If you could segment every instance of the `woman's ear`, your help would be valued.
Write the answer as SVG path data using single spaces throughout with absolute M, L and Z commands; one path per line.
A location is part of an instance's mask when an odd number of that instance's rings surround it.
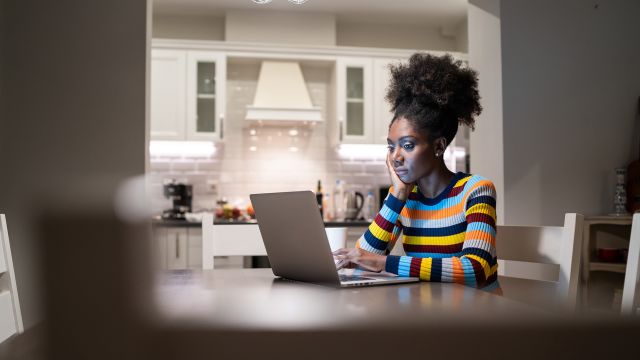
M 446 138 L 442 137 L 440 137 L 434 140 L 434 151 L 436 155 L 438 157 L 443 155 L 445 151 L 447 146 L 447 142 Z

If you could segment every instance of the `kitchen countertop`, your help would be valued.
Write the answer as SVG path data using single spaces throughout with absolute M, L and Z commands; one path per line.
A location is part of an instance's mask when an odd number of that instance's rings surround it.
M 200 227 L 203 225 L 198 221 L 192 221 L 169 219 L 162 219 L 158 217 L 154 217 L 152 220 L 152 225 L 160 227 Z M 356 221 L 333 221 L 325 222 L 325 227 L 368 227 L 371 222 L 363 220 L 358 220 Z M 256 220 L 231 221 L 225 220 L 220 220 L 216 219 L 214 222 L 215 225 L 236 225 L 257 224 Z

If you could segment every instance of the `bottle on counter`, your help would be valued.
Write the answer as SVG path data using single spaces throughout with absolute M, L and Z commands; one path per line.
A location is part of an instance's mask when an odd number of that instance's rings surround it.
M 333 207 L 331 195 L 328 191 L 324 193 L 323 202 L 323 207 L 324 215 L 323 220 L 326 221 L 333 221 L 334 217 L 333 211 Z
M 321 184 L 321 180 L 318 180 L 317 184 L 317 188 L 316 195 L 317 202 L 321 216 L 322 217 L 324 218 L 323 211 L 323 194 Z
M 365 199 L 364 205 L 363 208 L 363 215 L 364 219 L 371 222 L 376 214 L 376 212 L 375 197 L 372 191 L 369 191 Z

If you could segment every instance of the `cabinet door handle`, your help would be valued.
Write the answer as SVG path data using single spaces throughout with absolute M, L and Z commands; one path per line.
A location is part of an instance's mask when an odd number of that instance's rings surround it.
M 179 234 L 176 234 L 176 240 L 175 244 L 176 244 L 175 248 L 176 258 L 177 260 L 180 256 L 180 238 Z
M 220 116 L 220 139 L 223 139 L 224 137 L 224 116 L 222 113 Z

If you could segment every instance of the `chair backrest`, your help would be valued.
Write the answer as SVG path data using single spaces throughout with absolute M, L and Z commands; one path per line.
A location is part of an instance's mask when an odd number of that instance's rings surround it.
M 558 299 L 571 308 L 575 308 L 577 299 L 579 275 L 579 266 L 582 243 L 582 237 L 584 217 L 580 214 L 568 213 L 565 217 L 564 226 L 497 226 L 496 246 L 499 260 L 498 275 L 509 277 L 556 282 Z
M 631 232 L 625 276 L 622 299 L 621 310 L 622 314 L 636 314 L 639 306 L 640 308 L 640 294 L 638 294 L 640 288 L 638 285 L 640 278 L 640 212 L 633 215 Z
M 267 255 L 261 235 L 257 224 L 243 224 L 215 225 L 214 222 L 213 214 L 205 214 L 202 220 L 202 237 L 203 241 L 202 250 L 203 258 L 202 263 L 203 269 L 214 269 L 214 256 L 262 256 Z
M 9 241 L 5 215 L 0 213 L 0 343 L 15 333 L 19 333 L 24 332 L 18 296 L 12 259 Z

